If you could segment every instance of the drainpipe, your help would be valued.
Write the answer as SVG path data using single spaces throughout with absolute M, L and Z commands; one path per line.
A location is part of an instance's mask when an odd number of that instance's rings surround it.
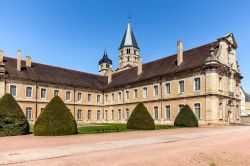
M 163 110 L 162 112 L 163 105 L 163 101 L 162 88 L 162 77 L 160 77 L 160 81 L 161 95 L 161 99 L 160 97 L 161 105 L 161 110 L 160 108 L 161 112 L 161 121 L 163 117 Z
M 75 96 L 76 89 L 75 91 L 75 86 L 72 88 L 74 89 L 74 93 L 73 98 L 74 96 L 73 103 L 74 101 L 73 105 L 73 109 L 74 115 L 73 117 L 75 118 L 75 100 L 76 94 Z
M 38 101 L 38 94 L 37 96 L 38 89 L 37 91 L 38 87 L 37 82 L 34 84 L 36 85 L 35 88 L 36 86 L 35 91 L 35 101 L 36 107 L 35 118 L 37 119 L 38 106 L 37 101 L 38 103 L 37 99 Z

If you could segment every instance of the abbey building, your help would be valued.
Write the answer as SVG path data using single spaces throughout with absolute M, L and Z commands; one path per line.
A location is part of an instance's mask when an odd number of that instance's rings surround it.
M 199 124 L 222 123 L 236 123 L 240 121 L 240 80 L 242 79 L 237 61 L 236 55 L 237 43 L 232 33 L 221 37 L 210 43 L 188 50 L 184 50 L 182 41 L 177 41 L 177 51 L 175 55 L 167 56 L 155 61 L 143 64 L 143 55 L 140 54 L 140 49 L 134 34 L 130 23 L 129 22 L 118 51 L 119 66 L 116 68 L 112 65 L 112 61 L 105 50 L 102 58 L 99 62 L 99 75 L 66 69 L 32 62 L 31 57 L 27 56 L 25 60 L 21 60 L 22 52 L 18 50 L 16 59 L 5 56 L 3 51 L 0 51 L 0 96 L 9 93 L 15 97 L 25 114 L 30 123 L 34 123 L 48 102 L 56 95 L 60 96 L 65 102 L 78 123 L 126 123 L 126 122 L 137 103 L 143 102 L 156 123 L 167 124 L 172 124 L 180 109 L 186 104 L 190 106 L 199 120 Z

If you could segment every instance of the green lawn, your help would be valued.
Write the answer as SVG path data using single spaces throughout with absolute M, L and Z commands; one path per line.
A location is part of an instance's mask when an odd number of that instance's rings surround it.
M 87 134 L 104 133 L 117 132 L 134 131 L 134 130 L 126 128 L 126 124 L 107 124 L 103 123 L 105 124 L 94 124 L 90 126 L 82 126 L 78 127 L 78 134 Z M 179 128 L 179 127 L 168 125 L 156 125 L 155 129 L 158 130 L 164 129 L 168 129 Z M 33 133 L 34 125 L 32 124 L 30 124 L 30 133 Z
M 81 134 L 87 134 L 102 133 L 119 132 L 131 131 L 135 131 L 134 130 L 126 128 L 126 124 L 99 124 L 91 126 L 86 126 L 78 127 L 78 133 Z M 165 129 L 169 129 L 176 128 L 178 127 L 167 125 L 156 125 L 156 130 Z

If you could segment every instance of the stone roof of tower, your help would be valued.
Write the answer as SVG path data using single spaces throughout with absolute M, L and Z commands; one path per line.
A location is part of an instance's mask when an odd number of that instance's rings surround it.
M 102 58 L 99 62 L 99 65 L 103 63 L 111 64 L 112 66 L 112 61 L 113 60 L 109 59 L 106 49 L 104 52 L 104 54 Z
M 129 22 L 128 25 L 123 37 L 122 41 L 119 48 L 120 49 L 127 46 L 131 46 L 139 49 L 137 42 L 135 37 L 131 26 Z
M 46 65 L 32 62 L 32 67 L 25 67 L 25 61 L 22 61 L 22 68 L 19 72 L 16 67 L 16 59 L 7 57 L 4 57 L 4 62 L 6 69 L 6 73 L 5 77 L 15 79 L 28 80 L 47 83 L 66 85 L 85 88 L 101 90 L 107 90 L 120 87 L 138 82 L 140 82 L 163 76 L 169 76 L 181 72 L 185 71 L 199 68 L 204 66 L 206 60 L 209 55 L 209 51 L 212 47 L 216 47 L 220 42 L 216 41 L 211 43 L 188 50 L 183 52 L 183 63 L 179 67 L 176 63 L 177 55 L 168 56 L 158 60 L 143 64 L 142 69 L 142 73 L 139 75 L 137 75 L 137 67 L 133 67 L 129 69 L 119 72 L 113 74 L 111 83 L 108 84 L 107 76 L 102 76 L 68 69 Z

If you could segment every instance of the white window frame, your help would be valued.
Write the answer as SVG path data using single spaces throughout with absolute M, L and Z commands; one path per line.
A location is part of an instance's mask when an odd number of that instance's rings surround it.
M 148 87 L 146 86 L 144 87 L 143 88 L 143 98 L 147 98 L 148 96 Z M 145 96 L 144 91 L 146 88 L 146 94 Z
M 111 120 L 114 120 L 115 118 L 115 112 L 113 108 L 111 111 Z
M 166 82 L 165 85 L 165 93 L 166 95 L 170 95 L 171 93 L 171 82 Z M 167 93 L 167 85 L 168 83 L 170 87 L 169 88 L 169 93 Z
M 125 94 L 126 92 L 126 100 L 129 100 L 129 96 L 130 94 L 129 90 L 126 90 Z
M 193 107 L 194 113 L 197 119 L 200 120 L 201 118 L 201 103 L 199 102 L 195 102 L 193 105 Z M 199 106 L 200 109 L 199 112 L 200 110 L 199 115 L 199 119 L 196 115 L 195 104 L 199 104 L 200 108 Z M 219 111 L 220 111 L 220 110 L 219 109 Z
M 83 93 L 78 91 L 77 94 L 77 102 L 81 102 L 82 100 Z M 79 101 L 79 93 L 80 95 L 81 93 L 80 97 L 81 96 Z
M 96 120 L 99 121 L 101 120 L 101 110 L 97 110 L 96 115 Z
M 201 91 L 201 77 L 194 77 L 193 80 L 193 90 L 194 92 L 198 92 Z M 199 84 L 200 86 L 198 90 L 196 90 L 196 86 L 195 79 L 199 79 Z
M 137 99 L 138 97 L 138 88 L 135 88 L 134 91 L 134 99 Z M 135 92 L 136 92 L 136 93 L 135 94 Z M 137 95 L 136 96 L 136 94 L 137 94 Z
M 58 91 L 58 95 L 56 96 L 59 96 L 60 92 L 60 90 L 58 89 L 54 89 L 53 91 L 53 95 L 55 98 L 56 94 L 55 96 L 55 91 Z
M 153 109 L 154 120 L 159 120 L 159 107 L 157 106 L 154 106 Z M 156 119 L 155 108 L 157 107 L 157 117 Z
M 160 85 L 157 84 L 153 85 L 153 93 L 155 97 L 158 96 L 159 96 L 159 86 Z M 157 95 L 156 95 L 155 91 L 156 93 L 155 88 L 156 86 L 157 88 Z
M 65 96 L 65 100 L 67 101 L 71 101 L 71 91 L 69 90 L 67 90 Z M 67 94 L 69 91 L 69 99 L 67 99 Z
M 93 94 L 89 93 L 87 95 L 87 102 L 91 102 L 92 100 L 92 95 Z M 89 97 L 90 95 L 90 99 Z
M 33 93 L 32 95 L 33 91 L 33 87 L 31 86 L 25 86 L 25 97 L 27 98 L 33 98 Z M 27 88 L 31 88 L 31 96 L 29 97 L 27 95 Z
M 96 99 L 97 103 L 101 103 L 101 95 L 99 94 L 97 94 Z M 98 98 L 99 96 L 99 100 L 98 102 Z
M 166 105 L 165 106 L 165 119 L 168 121 L 172 120 L 171 119 L 171 105 Z M 167 106 L 169 107 L 169 118 L 167 118 L 167 108 L 166 110 Z
M 178 83 L 178 90 L 179 94 L 181 94 L 185 93 L 185 81 L 183 80 L 179 80 Z M 181 86 L 180 82 L 183 82 L 183 92 L 181 92 Z
M 111 95 L 111 101 L 112 103 L 115 102 L 115 94 L 113 92 Z
M 18 89 L 17 91 L 17 85 L 15 84 L 10 84 L 9 87 L 9 92 L 13 97 L 17 97 L 17 96 L 18 92 L 17 94 Z M 11 94 L 11 86 L 15 86 L 16 88 L 16 94 L 14 95 Z
M 123 113 L 121 108 L 118 108 L 118 119 L 120 122 L 123 118 Z
M 122 92 L 120 92 L 122 91 L 118 92 L 118 101 L 122 101 Z
M 92 110 L 88 109 L 87 114 L 87 120 L 91 120 L 92 118 Z M 89 113 L 90 113 L 90 114 L 89 115 Z
M 125 109 L 126 115 L 126 120 L 128 120 L 130 115 L 129 108 L 127 108 Z
M 43 87 L 40 87 L 40 99 L 46 99 L 47 99 L 47 88 Z M 43 98 L 42 97 L 42 89 L 45 89 L 45 97 Z
M 77 119 L 78 121 L 82 120 L 82 109 L 77 109 Z M 81 115 L 79 119 L 79 110 L 81 112 L 80 115 Z
M 25 112 L 26 110 L 25 115 L 27 120 L 29 120 L 29 121 L 33 119 L 32 117 L 33 115 L 32 107 L 27 107 L 25 109 Z M 27 113 L 29 108 L 30 108 L 30 112 L 31 110 L 30 114 L 30 118 L 28 118 Z

